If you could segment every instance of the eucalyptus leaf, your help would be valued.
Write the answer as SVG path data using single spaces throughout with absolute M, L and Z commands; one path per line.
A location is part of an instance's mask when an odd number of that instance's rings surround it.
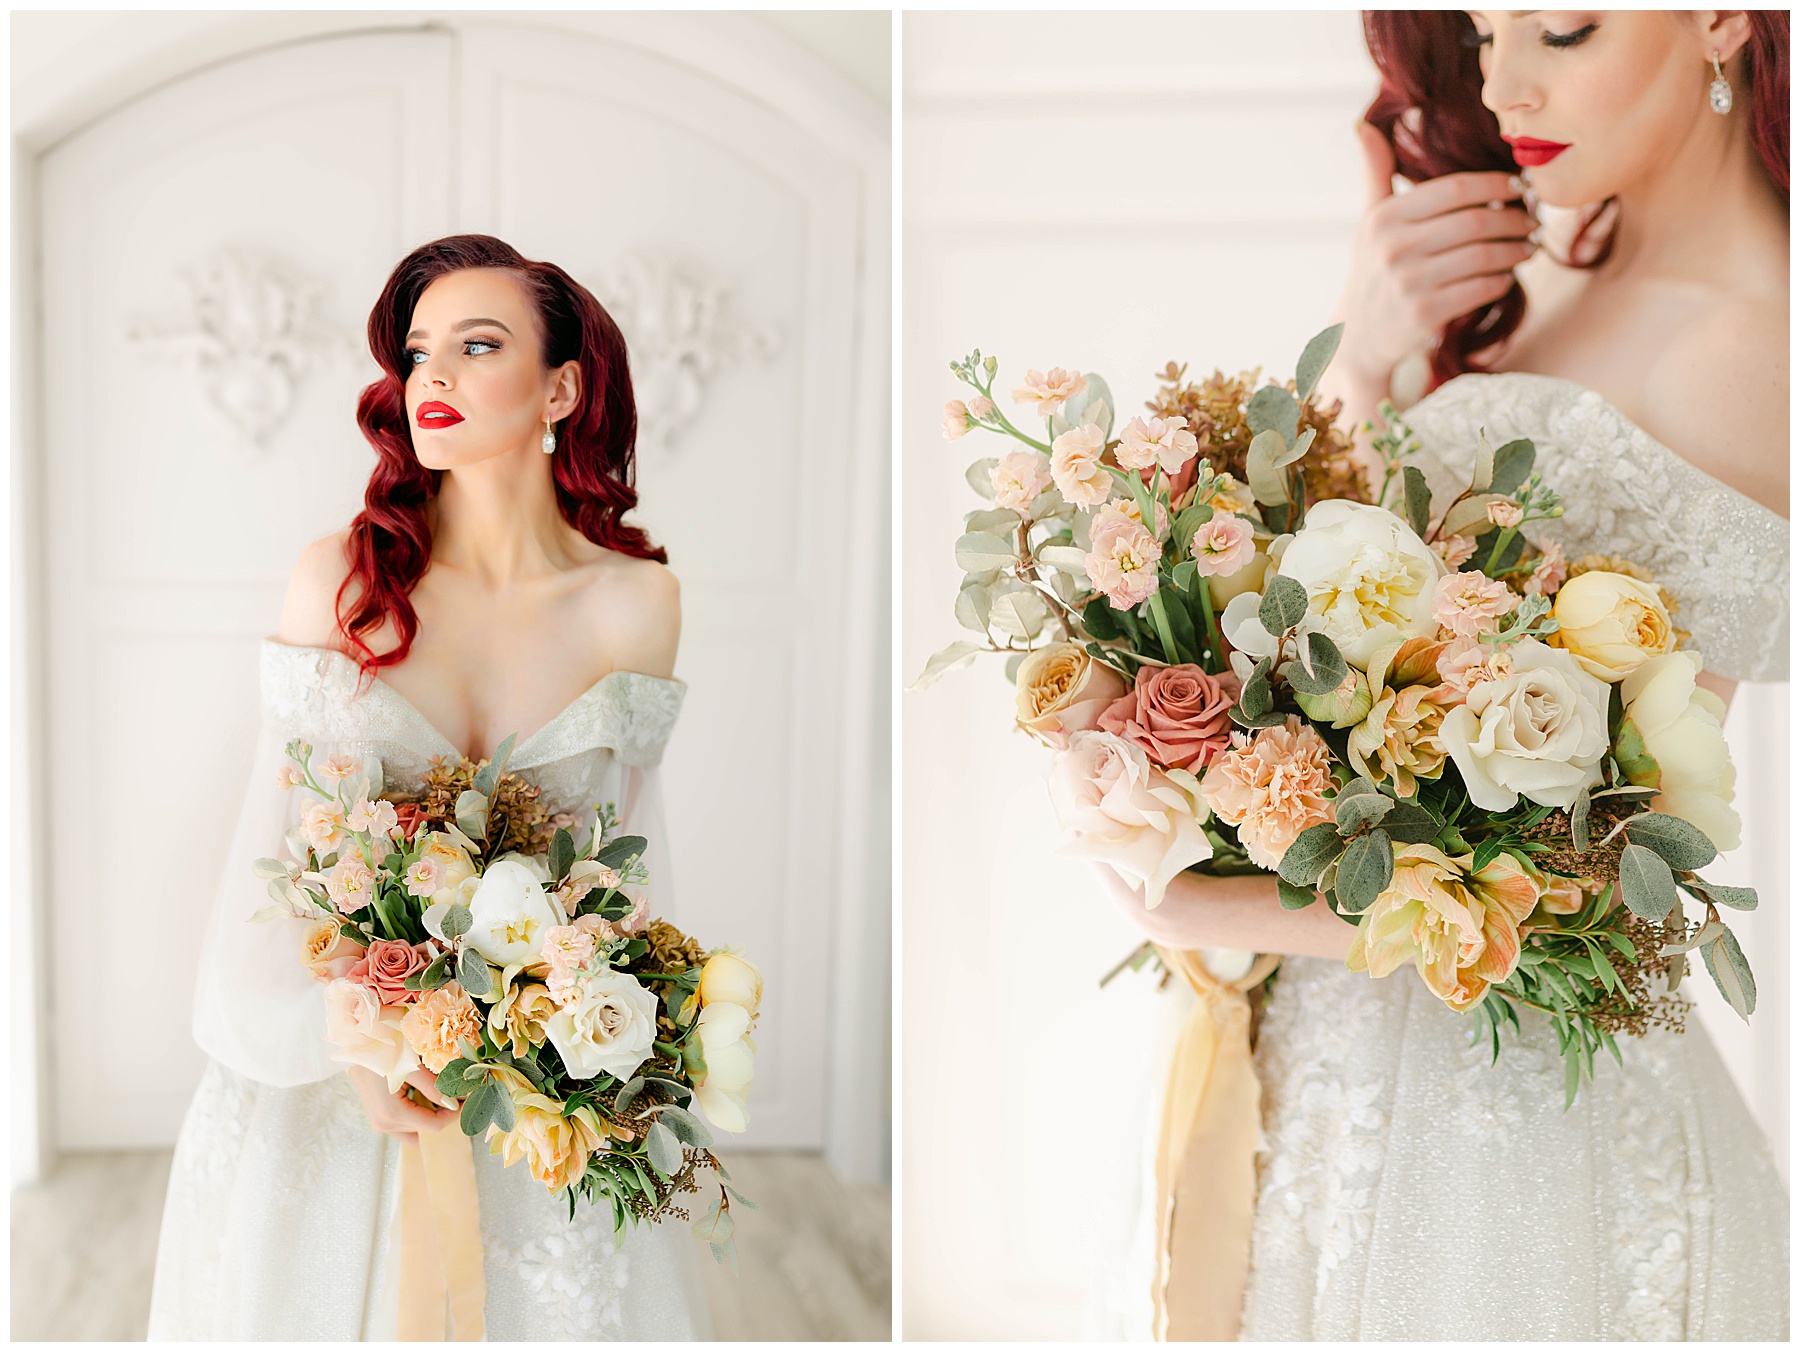
M 647 838 L 640 835 L 623 835 L 615 838 L 605 844 L 594 856 L 594 862 L 615 869 L 622 869 L 634 858 L 641 859 L 648 848 Z
M 1011 638 L 1032 639 L 1042 632 L 1052 613 L 1050 603 L 1034 588 L 1016 583 L 993 594 L 989 606 L 989 623 L 992 628 Z
M 1673 876 L 1667 863 L 1650 849 L 1638 844 L 1627 844 L 1620 861 L 1620 880 L 1621 896 L 1628 908 L 1641 917 L 1653 921 L 1661 921 L 1674 907 L 1678 900 Z
M 1246 454 L 1246 475 L 1256 501 L 1266 507 L 1289 502 L 1288 478 L 1276 465 L 1276 458 L 1287 449 L 1287 443 L 1276 430 L 1265 430 L 1254 437 Z
M 959 592 L 954 607 L 955 618 L 963 627 L 983 635 L 987 635 L 991 601 L 991 586 L 978 580 L 965 585 Z
M 1589 845 L 1589 836 L 1587 824 L 1591 806 L 1591 797 L 1589 789 L 1583 788 L 1572 806 L 1569 816 L 1572 842 L 1576 852 L 1585 852 Z
M 1086 582 L 1088 577 L 1086 566 L 1087 552 L 1072 546 L 1044 546 L 1037 551 L 1037 557 L 1040 562 L 1059 569 Z
M 1296 365 L 1296 390 L 1299 399 L 1303 401 L 1309 398 L 1317 388 L 1318 382 L 1335 354 L 1344 330 L 1344 324 L 1340 323 L 1327 328 L 1308 341 Z
M 1494 449 L 1483 428 L 1478 428 L 1476 436 L 1476 450 L 1470 484 L 1471 491 L 1481 493 L 1491 491 L 1494 465 Z
M 1310 676 L 1299 661 L 1290 661 L 1281 668 L 1282 675 L 1297 693 L 1318 696 L 1329 695 L 1338 689 L 1349 675 L 1348 665 L 1334 642 L 1325 633 L 1313 632 L 1306 636 L 1305 650 L 1313 668 Z
M 452 942 L 468 932 L 472 925 L 472 915 L 468 906 L 460 902 L 449 904 L 443 915 L 441 922 L 441 938 L 446 942 Z
M 986 573 L 1011 567 L 1018 562 L 1018 552 L 1013 544 L 1001 536 L 986 532 L 975 531 L 964 534 L 955 543 L 955 556 L 958 566 L 968 573 Z
M 552 883 L 561 883 L 567 876 L 574 861 L 575 853 L 573 838 L 567 830 L 559 827 L 553 833 L 548 859 Z
M 1278 867 L 1280 877 L 1292 885 L 1309 887 L 1319 882 L 1327 866 L 1339 857 L 1346 847 L 1333 823 L 1318 823 L 1302 831 L 1284 853 Z
M 993 501 L 995 494 L 990 473 L 998 466 L 998 457 L 988 457 L 977 460 L 970 464 L 965 472 L 965 478 L 970 487 L 985 500 Z
M 456 979 L 466 993 L 472 996 L 488 995 L 492 990 L 492 983 L 487 963 L 481 954 L 470 948 L 464 948 L 458 959 L 456 969 Z
M 1347 797 L 1340 795 L 1335 801 L 1336 828 L 1340 836 L 1347 838 L 1366 825 L 1378 822 L 1391 813 L 1397 805 L 1395 801 L 1379 793 L 1364 793 Z
M 1713 942 L 1727 929 L 1720 920 L 1711 920 L 1702 925 L 1695 934 L 1684 940 L 1660 946 L 1658 950 L 1659 954 L 1665 956 L 1687 952 Z
M 1678 885 L 1691 894 L 1716 905 L 1742 911 L 1756 910 L 1758 903 L 1758 893 L 1752 888 L 1719 885 L 1695 878 L 1690 880 L 1679 880 Z
M 1692 870 L 1705 866 L 1717 856 L 1717 851 L 1710 839 L 1697 827 L 1683 819 L 1668 814 L 1652 812 L 1633 817 L 1625 825 L 1624 834 L 1633 844 L 1648 847 L 1663 859 L 1671 869 Z
M 1477 534 L 1491 525 L 1488 515 L 1489 505 L 1512 501 L 1508 495 L 1492 493 L 1478 493 L 1453 505 L 1446 514 L 1441 533 L 1445 536 Z
M 1304 458 L 1316 436 L 1314 429 L 1308 428 L 1301 431 L 1283 451 L 1278 452 L 1274 458 L 1275 468 L 1283 468 Z
M 906 688 L 909 693 L 919 692 L 929 688 L 947 673 L 968 665 L 981 653 L 988 650 L 985 646 L 967 641 L 957 641 L 949 645 L 932 656 L 914 682 Z
M 1280 386 L 1269 384 L 1255 391 L 1246 407 L 1246 420 L 1254 435 L 1271 429 L 1279 433 L 1284 447 L 1293 443 L 1298 433 L 1299 406 L 1293 394 Z
M 679 1141 L 669 1127 L 658 1121 L 651 1126 L 645 1139 L 646 1151 L 653 1166 L 665 1177 L 671 1177 L 680 1172 L 684 1159 L 684 1154 Z
M 473 1137 L 481 1133 L 493 1118 L 495 1112 L 500 1091 L 499 1086 L 490 1079 L 485 1079 L 464 1098 L 459 1116 L 459 1124 L 464 1134 Z
M 1535 447 L 1531 440 L 1522 438 L 1505 443 L 1494 452 L 1490 491 L 1509 495 L 1515 492 L 1531 473 L 1535 459 Z
M 1334 888 L 1343 911 L 1361 914 L 1391 883 L 1394 861 L 1391 839 L 1379 826 L 1347 843 L 1339 860 Z
M 515 1124 L 514 1107 L 510 1092 L 505 1085 L 494 1079 L 489 1079 L 488 1084 L 496 1091 L 490 1112 L 492 1122 L 501 1132 L 510 1132 Z
M 967 514 L 964 523 L 964 533 L 988 533 L 1006 536 L 1016 530 L 1020 522 L 1020 514 L 1009 508 L 993 508 L 974 511 Z
M 1402 479 L 1405 516 L 1414 533 L 1423 538 L 1429 527 L 1431 503 L 1431 493 L 1424 475 L 1416 466 L 1407 465 L 1402 468 Z
M 713 1144 L 714 1138 L 711 1132 L 699 1117 L 681 1107 L 673 1105 L 662 1105 L 656 1110 L 658 1122 L 665 1124 L 683 1143 L 699 1148 L 705 1148 Z
M 1307 614 L 1308 597 L 1304 586 L 1294 579 L 1277 574 L 1269 579 L 1258 610 L 1258 617 L 1267 633 L 1277 636 L 1300 624 Z M 1338 680 L 1328 687 L 1326 693 L 1342 682 L 1345 673 L 1340 673 Z
M 1701 950 L 1707 968 L 1721 994 L 1736 1012 L 1747 1022 L 1756 1005 L 1756 990 L 1753 975 L 1739 943 L 1729 929 L 1724 929 L 1718 938 Z
M 1285 910 L 1299 910 L 1311 905 L 1318 897 L 1313 887 L 1297 886 L 1278 876 L 1277 881 L 1279 902 Z

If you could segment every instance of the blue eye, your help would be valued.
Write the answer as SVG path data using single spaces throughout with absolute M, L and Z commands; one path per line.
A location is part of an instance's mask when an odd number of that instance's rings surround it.
M 483 347 L 492 350 L 499 350 L 500 344 L 487 340 L 471 340 L 465 345 L 466 349 L 472 349 L 478 347 Z
M 427 355 L 423 351 L 416 349 L 407 349 L 405 355 L 408 360 L 408 364 L 412 366 L 417 366 Z

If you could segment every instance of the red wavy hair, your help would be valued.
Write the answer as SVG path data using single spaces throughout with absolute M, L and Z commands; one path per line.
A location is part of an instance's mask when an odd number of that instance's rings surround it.
M 472 267 L 502 269 L 516 275 L 536 311 L 546 369 L 575 360 L 581 374 L 578 406 L 559 424 L 552 470 L 558 507 L 565 520 L 592 543 L 635 557 L 668 561 L 643 530 L 620 519 L 638 503 L 634 484 L 637 417 L 624 339 L 616 323 L 590 292 L 553 263 L 528 260 L 499 238 L 473 234 L 445 237 L 414 250 L 394 269 L 371 312 L 367 329 L 370 352 L 386 374 L 361 391 L 356 420 L 377 456 L 360 512 L 351 524 L 347 546 L 350 569 L 335 598 L 339 633 L 366 676 L 406 659 L 419 623 L 409 596 L 429 565 L 432 541 L 424 510 L 438 490 L 443 472 L 421 466 L 412 445 L 404 394 L 408 365 L 405 340 L 418 298 L 433 280 Z M 362 637 L 391 619 L 399 637 L 394 649 L 377 655 Z
M 1363 26 L 1367 47 L 1381 75 L 1381 88 L 1363 119 L 1383 134 L 1394 150 L 1398 173 L 1415 182 L 1459 171 L 1517 171 L 1510 148 L 1500 137 L 1497 118 L 1481 101 L 1482 79 L 1473 26 L 1463 10 L 1364 11 Z M 1750 35 L 1744 48 L 1752 140 L 1765 171 L 1786 205 L 1789 185 L 1789 16 L 1787 11 L 1749 11 Z M 1504 296 L 1448 323 L 1431 359 L 1433 387 L 1459 374 L 1482 369 L 1475 355 L 1513 334 L 1523 319 L 1527 299 L 1516 280 Z M 1566 266 L 1595 267 L 1609 257 L 1618 216 L 1615 198 L 1582 209 Z

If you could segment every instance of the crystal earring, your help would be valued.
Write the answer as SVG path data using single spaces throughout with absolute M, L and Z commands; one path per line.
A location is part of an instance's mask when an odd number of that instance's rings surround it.
M 1718 54 L 1715 49 L 1711 58 L 1716 76 L 1709 86 L 1709 105 L 1714 112 L 1722 115 L 1730 112 L 1733 102 L 1731 86 L 1723 74 Z
M 555 451 L 557 442 L 548 415 L 544 418 L 545 428 L 541 441 L 541 448 L 544 454 L 551 454 Z

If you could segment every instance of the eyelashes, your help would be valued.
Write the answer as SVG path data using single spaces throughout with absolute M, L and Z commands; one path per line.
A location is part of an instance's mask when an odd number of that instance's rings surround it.
M 1555 49 L 1574 47 L 1587 40 L 1598 28 L 1598 23 L 1590 23 L 1568 34 L 1560 34 L 1544 31 L 1538 36 L 1542 45 Z M 1461 43 L 1465 48 L 1478 49 L 1491 45 L 1492 34 L 1483 35 L 1476 31 L 1471 23 L 1461 34 Z
M 463 342 L 465 355 L 474 356 L 483 354 L 470 351 L 470 349 L 480 347 L 498 351 L 503 345 L 496 340 L 474 339 Z M 409 368 L 417 366 L 420 359 L 427 355 L 422 349 L 408 347 L 403 354 L 405 365 Z

